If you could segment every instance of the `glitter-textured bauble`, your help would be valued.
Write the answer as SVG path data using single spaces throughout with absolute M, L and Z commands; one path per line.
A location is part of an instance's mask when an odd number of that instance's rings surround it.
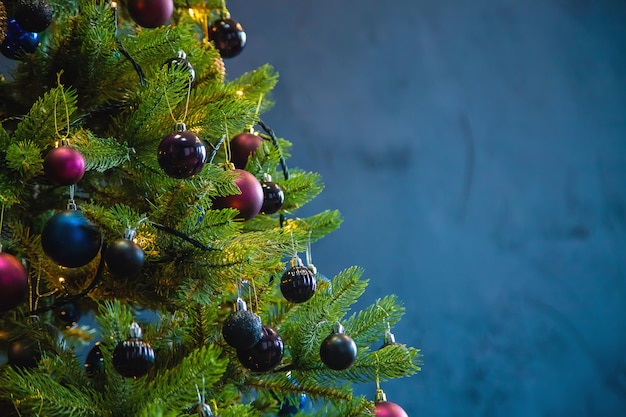
M 30 32 L 42 32 L 51 24 L 53 17 L 53 8 L 46 0 L 18 0 L 17 4 L 13 12 L 13 16 L 23 30 Z
M 174 9 L 174 4 L 173 0 L 128 0 L 127 5 L 128 11 L 133 20 L 139 25 L 146 28 L 154 28 L 167 24 L 171 17 Z
M 222 197 L 216 197 L 213 201 L 213 208 L 219 209 L 232 208 L 240 210 L 236 218 L 248 220 L 254 217 L 259 213 L 263 203 L 263 191 L 260 183 L 255 176 L 248 172 L 240 169 L 236 169 L 232 171 L 238 174 L 234 181 L 240 190 L 240 194 L 236 194 Z
M 261 183 L 263 190 L 264 195 L 264 199 L 263 204 L 261 209 L 261 213 L 268 214 L 272 214 L 277 212 L 282 207 L 285 198 L 283 189 L 277 184 L 271 181 L 263 181 Z
M 53 185 L 70 185 L 78 183 L 82 178 L 85 172 L 85 160 L 82 154 L 77 150 L 69 146 L 60 146 L 49 151 L 44 159 L 43 164 L 44 173 Z
M 115 369 L 120 375 L 130 378 L 138 378 L 147 374 L 151 369 L 155 362 L 155 356 L 154 351 L 150 344 L 138 338 L 131 338 L 118 343 L 113 352 L 112 358 L 112 362 Z
M 8 23 L 5 39 L 0 46 L 0 52 L 6 57 L 14 60 L 19 59 L 22 54 L 35 52 L 39 44 L 39 33 L 24 31 L 14 19 L 10 19 Z
M 219 19 L 211 23 L 209 27 L 209 38 L 214 44 L 223 58 L 231 58 L 237 56 L 245 47 L 247 38 L 242 26 L 236 20 L 229 18 L 222 19 Z
M 102 241 L 102 235 L 93 223 L 90 222 L 80 211 L 74 210 L 66 210 L 56 214 L 48 220 L 43 229 L 41 236 L 41 243 L 44 251 L 53 261 L 62 266 L 72 268 L 84 266 L 95 258 L 100 249 Z
M 103 370 L 104 366 L 104 358 L 100 346 L 100 342 L 97 342 L 87 354 L 84 366 L 86 371 L 88 375 L 92 376 L 99 372 Z
M 375 402 L 375 417 L 408 417 L 408 414 L 398 405 L 392 402 L 387 401 Z
M 281 277 L 280 288 L 282 294 L 286 300 L 295 303 L 301 303 L 310 299 L 315 293 L 317 285 L 316 279 L 312 271 L 308 268 L 304 266 L 298 266 L 296 265 L 287 270 Z
M 207 159 L 207 152 L 204 144 L 193 132 L 186 130 L 177 130 L 163 138 L 158 147 L 158 152 L 157 157 L 160 167 L 171 177 L 181 179 L 190 177 L 201 171 L 205 164 Z
M 240 310 L 232 313 L 224 322 L 222 329 L 222 334 L 226 342 L 231 346 L 237 349 L 246 349 L 250 348 L 260 341 L 263 334 L 261 321 L 258 315 L 246 310 Z
M 36 341 L 27 339 L 19 339 L 10 342 L 7 349 L 7 363 L 14 366 L 26 368 L 35 368 L 41 358 L 41 352 Z
M 357 347 L 353 339 L 343 333 L 338 333 L 334 332 L 323 341 L 320 347 L 320 356 L 323 363 L 329 368 L 335 370 L 344 370 L 349 368 L 355 362 L 357 354 Z
M 7 25 L 8 21 L 7 18 L 6 9 L 2 0 L 0 0 L 0 43 L 1 45 L 4 40 L 6 35 L 7 29 Z
M 20 261 L 11 254 L 0 252 L 0 311 L 8 311 L 18 306 L 25 298 L 28 293 L 28 274 L 25 268 Z
M 257 150 L 263 144 L 263 139 L 257 135 L 250 133 L 242 133 L 233 137 L 230 142 L 231 156 L 231 162 L 234 164 L 236 168 L 245 169 L 249 156 Z
M 105 261 L 108 269 L 112 274 L 120 276 L 131 276 L 136 274 L 142 269 L 144 262 L 144 253 L 141 247 L 131 239 L 121 238 L 115 240 L 106 247 L 105 255 Z
M 65 324 L 69 326 L 76 324 L 82 315 L 81 311 L 75 302 L 70 302 L 63 305 L 57 309 L 55 309 L 56 316 Z
M 262 330 L 263 334 L 260 340 L 251 349 L 243 349 L 237 350 L 238 357 L 242 365 L 248 369 L 258 372 L 266 372 L 276 367 L 282 360 L 284 352 L 284 345 L 281 337 L 274 329 L 268 326 L 263 326 Z

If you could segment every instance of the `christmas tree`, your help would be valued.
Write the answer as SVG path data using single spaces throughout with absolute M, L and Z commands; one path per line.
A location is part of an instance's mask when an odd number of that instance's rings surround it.
M 0 2 L 0 52 L 17 63 L 11 74 L 0 82 L 0 180 L 1 228 L 0 275 L 0 332 L 8 362 L 0 367 L 0 408 L 3 416 L 264 416 L 269 415 L 406 416 L 399 406 L 386 400 L 381 385 L 385 380 L 410 376 L 419 370 L 419 350 L 396 342 L 391 331 L 404 312 L 400 299 L 388 294 L 359 312 L 350 309 L 368 287 L 361 268 L 349 267 L 330 279 L 318 273 L 311 261 L 311 244 L 341 226 L 341 215 L 332 209 L 304 218 L 297 212 L 324 189 L 320 176 L 288 165 L 291 142 L 263 123 L 261 115 L 272 107 L 271 93 L 279 74 L 268 64 L 229 81 L 223 59 L 235 59 L 247 43 L 243 26 L 231 16 L 222 0 L 129 0 L 125 2 L 86 0 L 4 0 Z M 372 383 L 372 396 L 353 395 L 354 383 Z M 96 325 L 75 325 L 79 314 L 94 314 Z M 77 352 L 83 342 L 89 347 L 84 361 Z

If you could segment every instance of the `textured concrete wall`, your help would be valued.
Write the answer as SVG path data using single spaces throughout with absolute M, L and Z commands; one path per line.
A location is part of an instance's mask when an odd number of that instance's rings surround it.
M 616 0 L 535 0 L 523 1 L 398 0 L 393 2 L 344 0 L 228 2 L 232 16 L 242 22 L 250 43 L 240 56 L 226 62 L 232 76 L 267 62 L 273 64 L 281 74 L 275 109 L 263 119 L 281 135 L 295 142 L 292 164 L 323 174 L 327 188 L 310 209 L 340 208 L 346 218 L 342 229 L 313 246 L 313 260 L 321 272 L 329 276 L 354 263 L 363 267 L 371 281 L 366 302 L 383 293 L 396 292 L 406 303 L 407 316 L 394 332 L 398 340 L 423 348 L 423 371 L 411 379 L 382 385 L 391 400 L 400 403 L 411 416 L 569 416 L 626 416 L 626 3 Z M 362 389 L 371 396 L 373 385 Z

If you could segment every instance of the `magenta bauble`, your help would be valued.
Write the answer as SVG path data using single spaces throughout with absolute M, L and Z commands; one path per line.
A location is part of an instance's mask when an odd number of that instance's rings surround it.
M 213 200 L 213 208 L 217 209 L 232 208 L 239 210 L 239 213 L 236 218 L 248 220 L 256 216 L 260 211 L 263 204 L 264 196 L 263 190 L 260 183 L 255 176 L 248 172 L 240 169 L 236 169 L 232 171 L 238 174 L 235 179 L 235 183 L 242 193 L 222 197 L 218 197 Z
M 69 146 L 60 146 L 49 151 L 44 160 L 43 165 L 44 173 L 53 185 L 72 185 L 78 183 L 82 178 L 85 172 L 85 160 L 82 154 L 77 150 Z
M 233 137 L 230 142 L 231 156 L 231 161 L 235 166 L 236 168 L 243 169 L 245 168 L 250 154 L 254 153 L 262 144 L 263 140 L 262 138 L 252 133 L 242 133 Z
M 128 0 L 127 5 L 129 13 L 134 21 L 139 25 L 146 28 L 154 28 L 167 24 L 171 17 L 174 9 L 173 0 Z
M 28 292 L 28 275 L 26 269 L 19 260 L 12 255 L 5 253 L 0 253 L 0 311 L 7 311 L 16 307 L 24 300 Z
M 408 417 L 408 414 L 398 405 L 392 402 L 386 401 L 382 401 L 380 402 L 376 402 L 375 407 L 375 417 Z

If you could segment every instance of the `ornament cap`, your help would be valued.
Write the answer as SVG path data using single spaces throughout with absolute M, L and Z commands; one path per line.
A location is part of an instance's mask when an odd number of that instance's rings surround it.
M 137 322 L 132 322 L 130 326 L 129 334 L 131 339 L 140 339 L 142 336 L 142 330 L 138 324 Z
M 386 331 L 384 337 L 384 346 L 386 346 L 396 344 L 396 342 L 394 334 L 389 331 Z
M 184 122 L 176 122 L 175 129 L 175 131 L 180 132 L 187 130 L 187 128 Z
M 124 239 L 128 240 L 132 240 L 135 238 L 136 234 L 136 230 L 131 228 L 126 228 L 124 234 Z
M 375 402 L 380 402 L 387 401 L 386 396 L 386 395 L 383 390 L 379 388 L 379 389 L 376 390 L 375 398 Z
M 248 311 L 246 302 L 242 299 L 243 298 L 238 297 L 235 304 L 235 311 Z
M 337 322 L 336 322 L 333 327 L 333 333 L 343 334 L 345 330 L 341 323 Z

